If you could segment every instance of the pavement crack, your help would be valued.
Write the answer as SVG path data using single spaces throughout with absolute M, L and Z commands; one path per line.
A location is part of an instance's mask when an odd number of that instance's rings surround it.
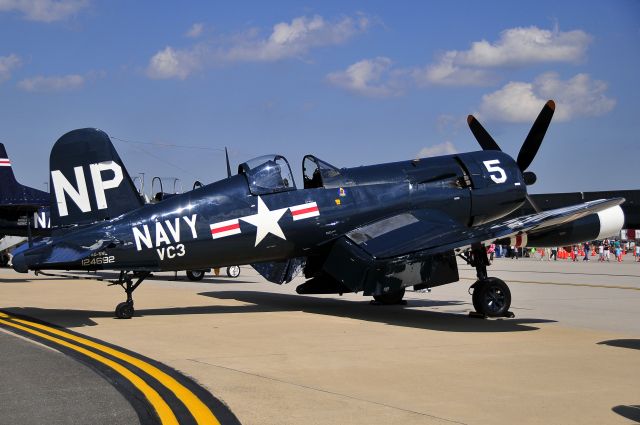
M 350 395 L 323 389 L 284 380 L 229 367 L 217 364 L 215 364 L 195 359 L 185 359 L 192 362 L 206 365 L 226 370 L 267 380 L 293 386 L 304 389 L 323 393 L 346 398 L 379 406 L 393 409 L 442 421 L 453 424 L 468 425 L 467 423 L 462 422 L 426 413 L 378 402 Z

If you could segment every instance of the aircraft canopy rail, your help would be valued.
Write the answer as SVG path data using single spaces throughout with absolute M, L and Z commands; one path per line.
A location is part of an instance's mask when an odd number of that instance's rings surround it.
M 303 160 L 303 173 L 304 187 L 305 189 L 314 188 L 331 188 L 349 185 L 347 180 L 338 168 L 312 155 L 306 155 Z
M 260 195 L 296 190 L 295 182 L 288 162 L 283 156 L 271 154 L 255 158 L 239 165 L 237 173 L 246 176 L 250 191 L 254 195 Z

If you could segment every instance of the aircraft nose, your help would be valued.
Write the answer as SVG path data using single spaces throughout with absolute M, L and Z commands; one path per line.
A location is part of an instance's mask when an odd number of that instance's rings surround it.
M 16 272 L 23 273 L 27 273 L 28 271 L 28 266 L 25 255 L 22 253 L 20 253 L 12 257 L 12 264 L 13 268 Z

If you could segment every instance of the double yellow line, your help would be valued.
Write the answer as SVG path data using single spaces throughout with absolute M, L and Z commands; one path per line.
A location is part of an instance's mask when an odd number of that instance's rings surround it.
M 219 425 L 220 423 L 207 405 L 191 391 L 171 376 L 154 366 L 137 358 L 107 346 L 53 327 L 22 319 L 0 312 L 0 324 L 25 332 L 42 339 L 70 349 L 114 370 L 141 392 L 155 410 L 162 424 L 178 424 L 179 422 L 173 410 L 154 388 L 139 376 L 121 364 L 104 356 L 100 352 L 109 355 L 141 370 L 156 380 L 175 395 L 184 405 L 198 424 Z

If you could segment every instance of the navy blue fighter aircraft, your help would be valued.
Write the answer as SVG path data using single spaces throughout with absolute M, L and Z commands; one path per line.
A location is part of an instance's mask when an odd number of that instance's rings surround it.
M 48 216 L 49 194 L 43 191 L 22 185 L 17 181 L 13 172 L 11 162 L 7 154 L 4 144 L 0 143 L 0 237 L 5 235 L 22 236 L 43 236 L 49 234 L 48 224 Z
M 63 135 L 55 144 L 50 155 L 52 237 L 14 253 L 13 264 L 16 271 L 119 269 L 118 283 L 123 287 L 128 298 L 115 309 L 118 318 L 130 318 L 134 313 L 132 293 L 152 271 L 190 270 L 249 263 L 270 282 L 287 283 L 302 270 L 307 280 L 296 288 L 299 294 L 362 292 L 385 304 L 401 302 L 406 287 L 427 288 L 459 281 L 456 255 L 477 269 L 478 280 L 473 285 L 473 306 L 481 316 L 508 316 L 511 299 L 509 288 L 502 280 L 487 275 L 488 262 L 485 244 L 500 240 L 523 246 L 540 235 L 554 234 L 553 245 L 565 245 L 580 237 L 572 224 L 587 216 L 596 218 L 587 222 L 588 233 L 602 237 L 618 233 L 624 219 L 620 206 L 624 199 L 602 199 L 508 219 L 503 218 L 527 202 L 527 184 L 535 183 L 535 174 L 526 170 L 533 160 L 551 120 L 556 105 L 549 100 L 535 122 L 516 160 L 504 153 L 473 116 L 469 118 L 470 127 L 484 149 L 480 151 L 353 168 L 337 168 L 309 154 L 303 158 L 303 188 L 296 188 L 288 161 L 281 155 L 267 155 L 241 164 L 236 175 L 145 207 L 107 134 L 97 129 L 78 129 Z

